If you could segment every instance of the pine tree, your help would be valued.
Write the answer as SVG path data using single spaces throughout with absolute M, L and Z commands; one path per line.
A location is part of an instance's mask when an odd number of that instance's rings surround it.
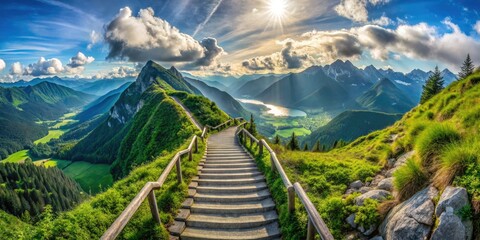
M 307 143 L 305 143 L 303 149 L 303 151 L 309 151 L 309 148 Z
M 469 54 L 467 54 L 467 57 L 464 62 L 461 68 L 461 70 L 458 75 L 459 79 L 463 79 L 467 77 L 473 73 L 475 67 L 472 62 Z
M 320 152 L 322 151 L 322 147 L 319 140 L 315 143 L 315 144 L 312 150 L 314 152 Z
M 437 65 L 433 73 L 428 79 L 423 87 L 423 90 L 421 98 L 420 103 L 424 103 L 435 95 L 439 93 L 443 88 L 444 81 L 440 71 L 439 70 Z
M 256 136 L 257 134 L 256 126 L 255 121 L 253 115 L 254 114 L 251 114 L 250 121 L 248 128 L 248 130 L 252 135 Z
M 297 139 L 295 135 L 295 132 L 292 132 L 292 136 L 290 140 L 287 145 L 287 148 L 293 151 L 298 150 L 300 150 L 300 147 Z
M 279 136 L 280 135 L 276 135 L 274 139 L 274 144 L 281 144 L 281 140 Z

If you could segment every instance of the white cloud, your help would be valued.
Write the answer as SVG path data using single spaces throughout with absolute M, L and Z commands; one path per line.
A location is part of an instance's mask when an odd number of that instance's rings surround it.
M 372 24 L 383 26 L 388 26 L 394 24 L 394 21 L 384 15 L 383 14 L 380 18 L 372 20 Z
M 341 0 L 340 4 L 339 4 L 333 8 L 339 15 L 349 19 L 356 22 L 361 22 L 365 23 L 368 22 L 368 13 L 367 6 L 370 4 L 374 6 L 376 5 L 385 4 L 391 1 L 389 0 Z M 384 15 L 378 19 L 372 20 L 372 23 L 384 26 L 392 24 L 393 21 Z
M 6 65 L 3 59 L 0 59 L 0 71 L 3 71 L 5 69 Z
M 474 28 L 479 35 L 480 33 L 480 20 L 478 20 L 474 26 Z
M 65 69 L 62 64 L 60 60 L 56 58 L 52 58 L 47 60 L 43 57 L 41 57 L 38 61 L 37 63 L 33 63 L 28 65 L 24 70 L 23 74 L 26 75 L 36 76 L 47 75 L 56 75 L 62 73 Z
M 91 50 L 94 45 L 101 39 L 101 35 L 97 32 L 95 30 L 92 30 L 91 34 L 90 32 L 90 42 L 87 46 L 87 49 L 90 50 Z
M 141 9 L 137 16 L 132 16 L 132 12 L 130 8 L 126 7 L 121 9 L 115 18 L 106 26 L 105 39 L 110 48 L 107 59 L 127 59 L 133 62 L 145 62 L 149 60 L 154 60 L 166 62 L 193 62 L 214 64 L 215 59 L 224 51 L 216 45 L 217 49 L 208 48 L 212 46 L 203 44 L 205 40 L 201 43 L 189 35 L 182 33 L 176 28 L 172 26 L 166 21 L 154 16 L 154 12 L 152 8 Z M 202 57 L 209 61 L 201 61 Z M 207 43 L 212 43 L 208 40 Z
M 72 68 L 82 67 L 83 66 L 91 63 L 95 60 L 93 57 L 89 56 L 90 57 L 85 56 L 82 52 L 78 52 L 76 56 L 72 57 L 67 65 L 68 66 Z
M 20 62 L 14 62 L 11 66 L 10 70 L 10 74 L 13 75 L 21 75 L 23 71 L 22 68 L 22 66 Z
M 139 72 L 139 68 L 135 67 L 121 66 L 119 67 L 114 67 L 108 72 L 103 73 L 99 73 L 93 76 L 92 78 L 97 79 L 105 79 L 118 78 L 135 77 L 137 76 Z
M 457 25 L 447 18 L 442 22 L 451 31 L 445 33 L 437 28 L 424 23 L 413 25 L 401 24 L 395 30 L 376 25 L 369 25 L 348 29 L 329 31 L 313 31 L 305 33 L 298 37 L 278 42 L 280 44 L 293 43 L 289 51 L 302 58 L 295 62 L 303 68 L 313 65 L 326 64 L 338 59 L 359 59 L 365 51 L 375 59 L 384 61 L 393 58 L 395 61 L 404 57 L 417 60 L 427 60 L 445 64 L 455 72 L 469 52 L 474 63 L 480 63 L 480 52 L 472 50 L 480 48 L 480 41 L 463 33 Z M 285 49 L 268 55 L 255 57 L 241 62 L 245 71 L 288 71 L 288 63 L 282 53 Z
M 357 22 L 367 22 L 368 20 L 368 12 L 366 8 L 367 1 L 365 0 L 342 0 L 340 4 L 336 6 L 335 7 L 334 9 L 339 15 Z

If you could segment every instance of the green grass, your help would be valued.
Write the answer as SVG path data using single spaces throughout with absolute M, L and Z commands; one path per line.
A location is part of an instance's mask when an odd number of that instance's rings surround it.
M 279 130 L 274 134 L 278 135 L 283 138 L 287 138 L 291 136 L 294 131 L 296 136 L 301 136 L 308 135 L 312 132 L 311 131 L 307 129 L 302 127 L 303 128 L 292 128 Z
M 59 129 L 72 123 L 78 122 L 77 120 L 67 119 L 62 119 L 64 120 L 59 120 L 56 124 L 49 128 L 52 129 Z
M 444 123 L 442 124 L 437 123 L 435 124 L 430 124 L 419 136 L 416 142 L 415 147 L 418 152 L 421 162 L 422 166 L 427 169 L 431 169 L 437 167 L 438 163 L 437 163 L 435 158 L 440 155 L 441 151 L 450 144 L 459 141 L 461 137 L 457 130 L 452 126 Z
M 55 159 L 49 158 L 51 159 L 46 159 L 35 161 L 34 164 L 39 165 L 41 165 L 45 167 L 56 167 L 63 170 L 66 167 L 73 162 L 66 160 Z
M 1 162 L 19 163 L 25 161 L 25 159 L 30 158 L 29 153 L 28 155 L 29 150 L 23 150 L 19 151 L 10 155 L 4 160 Z
M 44 143 L 48 143 L 51 139 L 57 139 L 66 131 L 62 130 L 49 130 L 48 135 L 42 138 L 35 141 L 34 140 L 34 144 Z
M 413 195 L 420 190 L 425 187 L 428 182 L 428 177 L 424 170 L 419 162 L 412 158 L 411 158 L 406 161 L 406 164 L 402 166 L 394 172 L 394 186 L 398 193 L 397 196 L 399 200 L 403 201 L 409 198 Z
M 104 164 L 94 164 L 86 162 L 73 162 L 72 164 L 68 165 L 66 162 L 60 162 L 60 164 L 65 167 L 67 165 L 69 166 L 62 170 L 68 176 L 72 178 L 79 183 L 82 188 L 87 192 L 91 192 L 93 194 L 97 193 L 109 187 L 113 184 L 113 178 L 110 172 L 110 165 Z M 57 165 L 59 162 L 56 162 Z

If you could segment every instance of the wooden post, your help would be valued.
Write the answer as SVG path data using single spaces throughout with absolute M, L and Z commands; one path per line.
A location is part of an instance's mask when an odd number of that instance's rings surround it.
M 276 167 L 274 162 L 274 158 L 272 154 L 270 158 L 271 162 L 271 171 L 274 172 L 276 171 Z
M 261 139 L 258 144 L 259 148 L 259 154 L 260 156 L 263 155 L 263 143 Z
M 193 156 L 192 155 L 193 149 L 189 149 L 191 150 L 188 152 L 189 161 L 192 161 L 193 160 Z
M 182 177 L 181 162 L 181 157 L 179 156 L 176 161 L 176 163 L 177 177 L 178 183 L 182 183 Z
M 295 190 L 293 186 L 289 186 L 287 189 L 288 193 L 288 209 L 290 213 L 293 213 L 295 210 Z
M 195 141 L 194 145 L 195 147 L 195 153 L 198 153 L 198 139 L 199 138 L 195 137 Z
M 305 239 L 309 240 L 313 240 L 315 239 L 316 231 L 315 227 L 313 226 L 312 222 L 309 217 L 308 219 L 307 234 L 307 238 Z
M 153 219 L 154 219 L 157 224 L 161 224 L 161 221 L 159 216 L 159 212 L 156 199 L 154 192 L 154 190 L 151 190 L 148 195 L 148 200 L 149 204 Z
M 254 143 L 253 137 L 250 136 L 250 147 L 253 148 L 253 141 Z

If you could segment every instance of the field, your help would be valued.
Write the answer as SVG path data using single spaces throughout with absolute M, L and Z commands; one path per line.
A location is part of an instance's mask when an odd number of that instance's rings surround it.
M 45 167 L 56 167 L 60 169 L 64 169 L 65 168 L 70 164 L 71 164 L 71 161 L 66 160 L 54 159 L 46 159 L 42 160 L 36 161 L 33 163 L 40 166 L 41 165 L 43 165 Z
M 294 131 L 296 136 L 301 136 L 308 135 L 312 132 L 311 131 L 303 127 L 300 128 L 291 128 L 279 130 L 277 130 L 275 134 L 278 135 L 283 138 L 287 138 L 291 136 Z
M 104 164 L 93 164 L 86 162 L 79 161 L 81 162 L 74 162 L 64 169 L 65 174 L 71 177 L 80 184 L 80 185 L 84 190 L 93 194 L 100 192 L 101 190 L 111 186 L 113 183 L 113 178 L 110 172 L 110 165 Z
M 44 143 L 48 143 L 51 139 L 55 139 L 60 137 L 65 131 L 61 130 L 49 130 L 48 135 L 42 138 L 35 141 L 34 140 L 34 144 Z
M 16 163 L 22 162 L 26 159 L 30 157 L 28 153 L 30 151 L 28 150 L 22 150 L 20 151 L 19 151 L 10 155 L 6 159 L 1 162 L 5 162 Z

